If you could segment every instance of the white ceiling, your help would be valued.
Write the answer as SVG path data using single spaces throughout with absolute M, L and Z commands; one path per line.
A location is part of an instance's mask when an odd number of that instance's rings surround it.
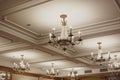
M 97 51 L 97 42 L 101 41 L 102 43 L 102 49 L 105 53 L 109 51 L 110 51 L 113 57 L 114 54 L 119 55 L 120 49 L 120 7 L 119 9 L 120 4 L 120 0 L 66 0 L 21 0 L 15 0 L 9 1 L 11 0 L 2 1 L 0 0 L 0 33 L 0 65 L 10 67 L 12 67 L 12 63 L 15 61 L 19 61 L 21 53 L 25 58 L 31 65 L 31 69 L 32 68 L 31 72 L 37 73 L 46 74 L 46 69 L 51 67 L 51 63 L 55 63 L 55 68 L 62 70 L 60 71 L 71 71 L 71 68 L 74 68 L 78 70 L 80 74 L 84 73 L 84 70 L 89 69 L 93 69 L 99 68 L 97 64 L 93 66 L 93 62 L 89 60 L 90 53 L 92 52 L 96 53 Z M 83 45 L 76 45 L 73 49 L 69 49 L 69 50 L 65 55 L 62 50 L 58 49 L 52 47 L 47 44 L 48 38 L 48 33 L 50 33 L 53 27 L 57 28 L 58 36 L 60 31 L 61 22 L 60 15 L 62 14 L 67 14 L 68 18 L 67 17 L 68 27 L 71 26 L 73 27 L 73 32 L 76 36 L 77 31 L 81 30 L 82 34 L 83 41 Z M 67 72 L 66 73 L 61 75 L 63 76 L 67 75 Z
M 116 8 L 116 6 L 113 0 L 80 0 L 55 0 L 44 4 L 40 5 L 27 9 L 14 13 L 8 16 L 7 15 L 8 20 L 9 20 L 16 23 L 25 28 L 35 32 L 39 34 L 43 34 L 48 33 L 51 31 L 52 27 L 57 27 L 55 28 L 60 29 L 61 24 L 61 20 L 59 16 L 62 14 L 67 14 L 68 18 L 67 17 L 68 26 L 73 26 L 73 28 L 78 27 L 84 27 L 84 25 L 93 24 L 93 23 L 97 23 L 108 20 L 116 18 L 119 16 L 119 12 Z M 27 24 L 31 24 L 31 26 L 27 26 Z

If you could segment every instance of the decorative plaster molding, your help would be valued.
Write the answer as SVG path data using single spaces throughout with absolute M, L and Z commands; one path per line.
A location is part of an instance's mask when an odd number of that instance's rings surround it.
M 30 30 L 23 27 L 19 25 L 14 22 L 11 21 L 6 18 L 8 17 L 4 17 L 2 21 L 2 22 L 12 26 L 14 26 L 11 28 L 17 31 L 19 30 L 19 32 L 20 32 L 35 39 L 37 39 L 37 36 L 38 34 Z
M 101 22 L 94 24 L 89 25 L 81 28 L 77 27 L 78 28 L 73 29 L 73 33 L 76 34 L 77 34 L 78 30 L 81 30 L 83 34 L 82 33 L 83 36 L 97 33 L 102 32 L 113 30 L 120 29 L 119 24 L 120 26 L 120 17 L 110 20 Z M 0 23 L 5 26 L 3 27 L 5 28 L 6 26 L 7 29 L 14 30 L 16 34 L 23 34 L 22 35 L 21 37 L 23 37 L 23 35 L 29 37 L 30 38 L 34 40 L 38 45 L 39 41 L 41 43 L 39 44 L 44 43 L 47 41 L 45 39 L 49 38 L 48 37 L 48 33 L 47 35 L 43 35 L 43 37 L 37 37 L 39 36 L 33 33 L 33 32 L 26 29 L 21 26 L 20 27 L 17 23 L 16 25 L 15 23 L 8 20 L 7 19 L 6 17 L 3 22 L 2 20 Z M 57 32 L 57 34 L 61 33 L 59 32 L 61 31 Z M 15 35 L 17 36 L 19 35 Z
M 120 1 L 118 0 L 113 0 L 113 1 L 115 4 L 118 11 L 120 12 Z
M 1 7 L 0 8 L 0 12 L 2 12 L 6 10 L 8 10 L 12 8 L 26 3 L 30 1 L 33 1 L 31 0 L 21 0 L 23 1 L 19 0 L 11 0 L 13 1 L 6 0 L 8 1 L 3 1 Z M 7 6 L 5 5 L 8 4 Z M 5 7 L 4 8 L 4 6 L 5 6 Z M 2 9 L 1 10 L 1 8 L 2 8 Z
M 52 1 L 54 0 L 28 0 L 30 1 L 26 2 L 25 3 L 14 7 L 3 11 L 1 13 L 0 11 L 0 15 L 5 16 L 7 16 L 11 14 L 17 13 L 17 12 L 25 10 L 36 6 L 44 4 L 48 2 Z
M 29 45 L 21 42 L 13 42 L 15 43 L 11 43 L 5 44 L 1 46 L 0 47 L 0 54 L 8 52 L 22 50 L 31 49 L 33 47 Z
M 84 26 L 80 28 L 81 27 L 75 27 L 77 28 L 73 29 L 74 32 L 72 33 L 77 34 L 78 30 L 81 30 L 83 37 L 84 35 L 88 35 L 90 34 L 102 32 L 107 31 L 114 29 L 115 31 L 115 29 L 119 29 L 119 27 L 117 26 L 114 27 L 114 25 L 116 25 L 120 23 L 120 17 L 117 17 L 117 18 L 109 20 L 103 21 L 101 22 L 88 25 L 84 25 Z M 37 33 L 27 29 L 11 21 L 7 19 L 7 14 L 6 17 L 3 18 L 3 22 L 2 20 L 0 23 L 3 23 L 8 25 L 4 27 L 11 29 L 9 28 L 11 28 L 15 30 L 18 35 L 19 33 L 22 34 L 22 39 L 24 35 L 25 36 L 26 36 L 30 38 L 31 42 L 36 43 L 38 44 L 40 41 L 40 44 L 45 42 L 42 41 L 48 38 L 48 33 L 44 34 L 42 34 L 42 36 L 39 36 L 40 34 Z M 32 5 L 28 4 L 30 5 L 26 7 L 24 6 L 26 8 L 21 7 L 21 9 L 18 9 L 14 12 L 10 13 L 12 14 L 17 12 L 18 11 L 20 11 L 31 8 L 32 7 L 34 7 L 40 5 L 44 3 L 46 3 L 50 1 L 54 1 L 52 0 L 46 0 L 35 2 L 34 1 L 34 0 L 32 1 L 35 3 L 30 4 Z M 58 34 L 61 32 L 59 31 L 56 33 Z M 12 26 L 13 27 L 8 27 L 8 26 Z M 32 0 L 30 0 L 31 3 Z M 118 0 L 113 0 L 116 1 Z M 18 7 L 20 7 L 19 5 Z
M 4 32 L 8 33 L 15 36 L 25 40 L 31 43 L 32 43 L 36 44 L 37 40 L 27 35 L 26 36 L 27 32 L 25 32 L 19 29 L 20 28 L 16 28 L 14 27 L 13 29 L 13 26 L 7 24 L 0 21 L 0 28 L 1 26 L 0 30 Z
M 75 34 L 77 34 L 79 30 L 83 33 L 82 34 L 83 37 L 89 35 L 100 33 L 105 32 L 103 33 L 115 30 L 119 30 L 120 29 L 119 25 L 120 27 L 120 17 L 118 17 L 114 19 L 101 22 L 88 25 L 85 26 L 80 28 L 81 27 L 77 27 L 73 29 L 73 34 L 77 35 Z M 48 33 L 46 34 L 41 37 L 39 37 L 38 42 L 39 44 L 43 44 L 47 42 L 48 40 Z M 55 33 L 57 34 L 55 35 L 59 35 L 60 33 L 60 31 L 59 31 Z

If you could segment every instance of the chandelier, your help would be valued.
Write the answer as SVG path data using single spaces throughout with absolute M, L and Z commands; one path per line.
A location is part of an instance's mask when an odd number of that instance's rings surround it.
M 22 72 L 29 71 L 30 70 L 30 66 L 29 63 L 25 62 L 23 57 L 25 56 L 23 55 L 21 55 L 21 58 L 19 63 L 15 63 L 15 61 L 13 65 L 14 65 L 13 69 L 17 71 Z
M 95 62 L 99 62 L 100 64 L 101 66 L 103 61 L 104 62 L 111 60 L 109 59 L 111 59 L 110 54 L 108 51 L 108 56 L 106 57 L 103 56 L 102 51 L 102 45 L 101 47 L 102 42 L 98 42 L 97 45 L 98 43 L 98 51 L 97 56 L 93 54 L 93 51 L 91 54 L 91 60 L 93 60 Z
M 114 55 L 114 60 L 108 63 L 108 69 L 111 70 L 116 70 L 120 69 L 120 62 L 117 57 L 117 55 Z
M 75 72 L 73 68 L 72 67 L 72 71 L 69 72 L 68 75 L 70 78 L 75 78 L 75 80 L 78 76 L 78 72 L 76 70 Z
M 5 80 L 6 78 L 6 74 L 3 72 L 1 72 L 0 75 L 0 80 Z
M 75 37 L 78 39 L 74 39 L 74 36 L 72 32 L 72 28 L 71 26 L 69 30 L 67 30 L 67 21 L 64 19 L 68 16 L 64 14 L 63 14 L 59 16 L 61 17 L 59 18 L 63 18 L 62 19 L 61 23 L 62 21 L 61 33 L 59 37 L 58 38 L 55 34 L 55 28 L 53 28 L 52 33 L 49 34 L 49 42 L 48 42 L 51 46 L 55 47 L 60 48 L 65 51 L 66 51 L 68 47 L 71 47 L 75 45 L 76 44 L 80 44 L 78 43 L 82 42 L 81 34 L 80 30 L 78 33 L 78 37 Z
M 59 75 L 59 70 L 54 68 L 54 63 L 52 63 L 52 65 L 50 69 L 47 69 L 47 75 L 49 75 L 53 77 Z

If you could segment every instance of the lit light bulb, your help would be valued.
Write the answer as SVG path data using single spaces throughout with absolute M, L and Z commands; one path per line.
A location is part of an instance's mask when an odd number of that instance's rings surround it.
M 49 39 L 51 40 L 52 35 L 53 34 L 49 33 Z
M 79 30 L 78 34 L 80 38 L 81 36 L 81 32 Z
M 81 33 L 79 30 L 78 34 L 80 35 Z
M 72 42 L 74 42 L 74 36 L 72 36 Z
M 55 31 L 55 28 L 52 28 L 52 32 L 54 35 Z
M 94 54 L 95 53 L 91 52 L 91 56 L 93 59 L 94 55 Z
M 72 34 L 72 26 L 70 26 L 70 34 Z
M 55 31 L 55 26 L 54 28 L 51 29 Z

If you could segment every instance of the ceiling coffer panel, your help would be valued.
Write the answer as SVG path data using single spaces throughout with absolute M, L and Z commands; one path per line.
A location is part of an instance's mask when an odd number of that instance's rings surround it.
M 114 4 L 113 0 L 79 0 L 54 0 L 49 2 L 48 2 L 44 4 L 38 5 L 24 10 L 20 11 L 17 12 L 7 16 L 8 17 L 7 19 L 16 24 L 20 25 L 22 27 L 37 33 L 40 34 L 45 34 L 50 32 L 53 27 L 55 27 L 58 31 L 60 28 L 61 24 L 61 20 L 59 16 L 62 14 L 67 14 L 68 18 L 67 19 L 67 23 L 68 27 L 71 26 L 73 26 L 73 29 L 77 27 L 84 27 L 84 25 L 87 25 L 97 23 L 108 20 L 114 19 L 118 17 L 119 16 L 119 12 L 117 8 L 116 7 L 115 2 Z

